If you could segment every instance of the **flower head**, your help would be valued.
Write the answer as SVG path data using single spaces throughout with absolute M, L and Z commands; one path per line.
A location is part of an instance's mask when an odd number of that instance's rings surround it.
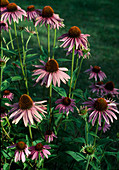
M 97 95 L 98 97 L 100 93 L 102 97 L 103 93 L 104 89 L 103 91 L 103 84 L 105 84 L 101 81 L 100 81 L 96 83 L 95 83 L 90 86 L 92 94 L 93 93 L 95 93 L 96 91 Z
M 76 107 L 77 110 L 80 116 L 85 119 L 86 116 L 87 118 L 88 112 L 87 106 L 80 106 L 80 110 Z
M 12 101 L 13 100 L 14 94 L 12 93 L 8 90 L 4 90 L 3 94 L 4 92 L 3 97 L 3 98 L 7 98 Z
M 53 141 L 53 137 L 57 138 L 57 136 L 52 132 L 54 131 L 48 130 L 45 132 L 45 138 L 46 142 L 51 143 L 49 142 Z
M 27 157 L 28 157 L 31 152 L 28 150 L 28 146 L 22 141 L 21 141 L 8 147 L 6 148 L 11 148 L 16 147 L 15 156 L 14 162 L 15 161 L 16 162 L 20 161 L 20 160 L 24 163 L 26 159 L 25 158 L 25 153 Z
M 42 11 L 42 12 L 39 17 L 36 18 L 36 21 L 35 26 L 39 25 L 37 24 L 41 25 L 45 24 L 46 28 L 49 23 L 50 27 L 51 28 L 57 29 L 55 28 L 59 29 L 59 27 L 64 27 L 63 21 L 64 20 L 60 18 L 58 14 L 55 14 L 53 9 L 51 9 L 53 8 L 49 6 L 45 6 Z
M 42 143 L 38 143 L 37 145 L 36 143 L 36 146 L 29 147 L 30 151 L 31 149 L 32 160 L 36 159 L 37 160 L 39 156 L 40 153 L 41 158 L 44 159 L 44 155 L 47 159 L 49 154 L 50 155 L 52 154 L 46 149 L 51 149 L 51 147 L 47 145 L 42 145 Z
M 69 78 L 70 80 L 70 76 L 62 71 L 68 71 L 68 69 L 66 68 L 59 68 L 59 66 L 58 62 L 54 59 L 49 59 L 46 64 L 44 61 L 40 60 L 40 62 L 44 65 L 34 65 L 34 66 L 40 69 L 34 70 L 34 74 L 32 75 L 41 75 L 36 79 L 36 83 L 38 83 L 43 77 L 43 80 L 41 84 L 42 86 L 46 81 L 46 87 L 49 87 L 53 79 L 53 83 L 55 87 L 57 82 L 58 83 L 58 87 L 60 87 L 60 80 L 64 81 L 62 82 L 66 84 L 66 80 L 67 82 Z
M 89 145 L 85 145 L 84 148 L 83 146 L 80 152 L 82 152 L 88 155 L 90 155 L 93 159 L 95 151 L 96 150 L 95 147 L 90 144 L 91 145 L 87 144 Z
M 0 106 L 0 114 L 1 112 L 0 117 L 0 122 L 2 122 L 2 119 L 6 117 L 7 116 L 6 112 L 6 108 L 2 106 Z
M 44 113 L 48 113 L 44 110 L 48 109 L 45 107 L 46 105 L 41 104 L 47 101 L 46 100 L 37 102 L 33 102 L 33 101 L 29 95 L 23 94 L 20 98 L 18 103 L 14 103 L 13 105 L 7 104 L 6 105 L 13 107 L 8 114 L 12 113 L 9 118 L 10 118 L 10 119 L 14 117 L 14 119 L 12 123 L 13 123 L 17 124 L 22 117 L 23 117 L 24 125 L 27 127 L 28 122 L 29 124 L 33 124 L 33 117 L 37 122 L 41 122 L 42 118 L 43 119 L 39 113 L 38 112 L 38 111 L 45 117 Z
M 0 57 L 0 67 L 3 68 L 5 67 L 7 62 L 9 59 L 8 57 L 2 56 L 4 57 Z
M 2 14 L 1 19 L 2 20 L 5 22 L 8 20 L 10 25 L 12 20 L 13 18 L 13 21 L 18 23 L 18 19 L 21 19 L 22 21 L 22 16 L 27 16 L 26 12 L 17 5 L 14 3 L 9 3 L 6 8 L 1 14 Z
M 102 130 L 103 127 L 103 131 L 104 133 L 108 130 L 110 130 L 111 125 L 106 123 L 105 121 L 104 127 L 100 126 L 98 128 L 99 131 Z
M 114 113 L 114 112 L 119 113 L 119 112 L 116 108 L 116 103 L 113 101 L 108 100 L 104 98 L 97 98 L 95 99 L 89 98 L 91 101 L 84 102 L 84 104 L 86 104 L 88 108 L 88 111 L 92 111 L 91 112 L 89 116 L 89 123 L 92 119 L 92 126 L 94 126 L 96 120 L 98 117 L 98 123 L 100 127 L 101 125 L 102 115 L 104 119 L 107 124 L 110 124 L 109 120 L 110 118 L 111 122 L 113 122 L 113 118 L 117 119 L 117 117 Z
M 0 13 L 6 9 L 6 8 L 9 3 L 9 1 L 7 0 L 1 0 L 0 3 Z
M 92 66 L 89 67 L 91 68 L 87 70 L 84 72 L 88 72 L 90 75 L 89 79 L 92 79 L 94 76 L 96 82 L 97 80 L 98 76 L 100 81 L 101 81 L 106 78 L 106 77 L 105 73 L 101 71 L 101 67 L 97 66 L 92 67 Z
M 3 28 L 5 31 L 8 31 L 8 26 L 7 22 L 1 21 L 0 22 L 0 32 L 1 32 Z
M 69 109 L 72 113 L 74 111 L 74 107 L 76 107 L 75 102 L 74 103 L 75 99 L 72 99 L 68 97 L 62 97 L 62 98 L 57 100 L 55 103 L 58 104 L 55 109 L 55 110 L 58 109 L 59 109 L 59 113 L 63 112 L 64 114 L 66 112 L 67 117 L 69 113 Z
M 62 41 L 63 43 L 63 44 L 59 46 L 62 47 L 67 48 L 65 47 L 69 46 L 68 48 L 68 52 L 72 50 L 74 45 L 76 45 L 76 50 L 82 48 L 82 45 L 84 49 L 87 49 L 87 45 L 88 41 L 87 42 L 87 37 L 91 35 L 87 34 L 82 34 L 80 29 L 76 26 L 74 26 L 70 28 L 68 32 L 69 33 L 63 34 L 63 35 L 59 37 L 59 41 Z

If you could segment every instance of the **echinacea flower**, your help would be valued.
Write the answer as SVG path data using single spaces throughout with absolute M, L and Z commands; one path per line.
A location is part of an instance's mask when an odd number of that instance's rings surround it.
M 64 24 L 62 23 L 64 19 L 61 19 L 58 14 L 55 14 L 53 9 L 51 9 L 53 8 L 49 6 L 45 6 L 42 11 L 42 12 L 39 17 L 36 18 L 36 21 L 35 26 L 39 25 L 38 24 L 42 26 L 44 23 L 47 28 L 48 23 L 50 25 L 50 29 L 51 28 L 57 29 L 55 28 L 59 29 L 59 27 L 64 27 Z
M 1 33 L 2 29 L 6 31 L 8 31 L 8 26 L 7 22 L 1 21 L 0 22 L 0 31 Z
M 102 95 L 104 90 L 103 89 L 103 84 L 105 84 L 101 81 L 100 81 L 96 83 L 95 83 L 90 86 L 92 94 L 93 93 L 95 93 L 96 91 L 97 95 L 98 97 L 100 93 L 101 97 Z
M 1 14 L 2 14 L 1 17 L 1 21 L 2 19 L 5 23 L 8 19 L 10 25 L 12 20 L 13 18 L 13 21 L 18 23 L 19 19 L 23 20 L 22 19 L 22 16 L 27 16 L 26 12 L 17 5 L 14 3 L 9 3 L 6 8 Z
M 0 106 L 0 122 L 4 122 L 1 120 L 7 116 L 6 112 L 6 108 L 2 106 Z
M 90 144 L 91 145 L 88 144 L 83 147 L 83 145 L 81 150 L 79 151 L 85 153 L 85 154 L 90 155 L 93 159 L 94 155 L 94 154 L 96 150 L 94 146 Z
M 63 34 L 63 35 L 58 38 L 60 42 L 61 40 L 63 43 L 63 44 L 59 46 L 65 48 L 68 46 L 69 46 L 68 49 L 68 51 L 71 51 L 72 50 L 74 45 L 76 46 L 76 50 L 82 48 L 82 45 L 84 49 L 87 49 L 87 45 L 88 41 L 87 42 L 87 37 L 91 35 L 87 34 L 82 34 L 80 29 L 76 26 L 74 26 L 70 28 L 68 32 L 68 33 Z
M 66 112 L 67 117 L 69 113 L 69 109 L 72 113 L 74 111 L 74 107 L 76 107 L 75 102 L 74 103 L 75 99 L 72 99 L 68 97 L 62 97 L 62 99 L 59 99 L 54 103 L 58 104 L 55 109 L 55 110 L 58 109 L 59 109 L 59 113 L 63 112 L 64 114 Z
M 15 156 L 14 162 L 15 161 L 16 162 L 20 161 L 20 160 L 24 163 L 26 159 L 25 156 L 26 153 L 27 158 L 31 152 L 28 150 L 28 146 L 22 141 L 21 141 L 8 147 L 6 148 L 11 148 L 16 147 Z
M 98 128 L 99 131 L 102 130 L 103 127 L 103 131 L 104 133 L 108 130 L 110 130 L 111 125 L 106 123 L 105 121 L 104 127 L 100 126 Z
M 39 156 L 40 153 L 41 158 L 44 159 L 44 155 L 48 160 L 48 155 L 52 155 L 51 154 L 47 149 L 51 149 L 51 147 L 47 145 L 42 145 L 41 143 L 37 143 L 39 144 L 36 144 L 36 146 L 33 146 L 29 147 L 30 151 L 31 151 L 32 159 L 32 160 L 36 159 L 37 160 Z
M 6 9 L 6 8 L 9 3 L 9 1 L 7 0 L 0 0 L 0 13 Z
M 106 78 L 106 77 L 105 73 L 101 71 L 101 67 L 97 66 L 92 67 L 94 66 L 90 66 L 90 69 L 86 70 L 85 72 L 89 73 L 90 75 L 89 79 L 95 78 L 95 81 L 97 81 L 98 77 L 100 81 L 101 81 Z
M 46 105 L 41 104 L 47 101 L 46 100 L 37 102 L 33 102 L 33 101 L 29 95 L 23 94 L 20 98 L 18 103 L 14 103 L 13 105 L 9 104 L 5 104 L 12 107 L 13 107 L 9 112 L 8 114 L 12 113 L 9 118 L 10 119 L 12 119 L 14 116 L 14 120 L 11 122 L 17 124 L 23 116 L 23 119 L 25 127 L 27 127 L 28 122 L 29 124 L 33 124 L 34 123 L 33 121 L 33 117 L 37 122 L 41 122 L 42 118 L 43 119 L 39 113 L 37 112 L 39 112 L 45 117 L 44 113 L 48 113 L 44 110 L 48 109 L 45 107 Z
M 36 79 L 36 83 L 38 83 L 43 77 L 43 80 L 41 84 L 42 86 L 46 81 L 46 87 L 49 87 L 53 79 L 53 83 L 55 87 L 57 82 L 58 83 L 58 87 L 60 87 L 60 80 L 64 82 L 63 83 L 67 84 L 66 83 L 66 80 L 67 82 L 69 78 L 70 80 L 70 76 L 62 71 L 68 71 L 68 69 L 66 68 L 59 68 L 59 66 L 58 62 L 54 59 L 49 59 L 46 64 L 44 61 L 40 60 L 40 62 L 44 65 L 33 65 L 38 68 L 39 68 L 39 69 L 32 71 L 35 73 L 32 75 L 41 75 Z
M 82 104 L 86 104 L 88 108 L 88 111 L 92 111 L 91 112 L 89 116 L 89 123 L 92 119 L 92 126 L 94 126 L 96 120 L 98 117 L 98 123 L 100 127 L 101 125 L 102 115 L 104 119 L 107 124 L 110 124 L 109 119 L 110 117 L 111 122 L 113 122 L 113 118 L 115 118 L 117 121 L 117 117 L 114 112 L 119 113 L 119 112 L 116 108 L 116 103 L 113 101 L 108 100 L 104 98 L 98 98 L 94 99 L 90 98 L 89 97 L 90 101 L 87 101 Z
M 115 88 L 115 86 L 113 82 L 112 81 L 108 81 L 105 85 L 104 83 L 103 89 L 104 91 L 104 95 L 106 95 L 111 94 L 114 98 L 116 94 L 117 98 L 119 94 L 119 91 L 118 93 L 119 89 Z
M 29 19 L 31 21 L 37 19 L 35 18 L 39 16 L 39 14 L 43 11 L 39 9 L 35 9 L 35 6 L 33 5 L 31 5 L 27 7 L 27 13 L 26 11 L 27 15 L 28 16 L 23 18 L 26 19 L 27 18 L 29 22 Z
M 15 95 L 8 90 L 4 90 L 3 94 L 3 98 L 7 98 L 12 101 L 14 96 Z
M 4 57 L 0 57 L 0 67 L 3 68 L 5 67 L 7 62 L 9 59 L 8 57 L 2 56 Z
M 45 138 L 46 142 L 51 143 L 49 142 L 53 141 L 53 137 L 57 138 L 57 137 L 54 133 L 53 131 L 49 130 L 48 129 L 45 133 Z

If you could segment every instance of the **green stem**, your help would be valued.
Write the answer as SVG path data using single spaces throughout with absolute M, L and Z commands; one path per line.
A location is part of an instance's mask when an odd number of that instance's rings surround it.
M 48 23 L 47 27 L 48 26 L 47 30 L 48 28 L 48 58 L 50 58 L 50 25 Z
M 3 47 L 2 40 L 2 34 L 0 32 L 0 38 L 1 46 L 0 47 L 2 48 Z M 2 58 L 3 56 L 3 49 L 1 49 L 1 56 Z
M 14 49 L 13 41 L 11 33 L 11 31 L 12 30 L 8 29 L 9 31 L 9 35 L 11 43 L 12 49 Z
M 23 36 L 23 32 L 21 30 L 21 38 L 22 42 L 23 54 L 23 65 L 25 65 L 25 59 L 26 55 L 25 54 L 24 41 Z
M 27 51 L 29 40 L 30 42 L 31 36 L 32 35 L 30 35 L 26 43 L 26 49 Z
M 79 57 L 77 53 L 76 65 L 76 69 L 78 66 Z
M 42 54 L 42 49 L 41 48 L 40 41 L 37 28 L 36 26 L 35 29 L 36 33 L 39 46 L 41 54 Z
M 87 118 L 85 118 L 86 126 L 86 144 L 88 144 L 88 125 Z
M 9 120 L 6 115 L 6 120 L 9 126 L 11 127 Z
M 54 59 L 55 48 L 56 40 L 56 28 L 54 31 L 54 37 L 53 50 L 53 54 L 52 58 Z
M 9 48 L 4 37 L 3 36 L 3 40 L 5 44 L 7 49 L 9 50 Z
M 2 124 L 2 129 L 8 138 L 9 138 L 12 143 L 13 145 L 14 143 L 11 139 L 9 135 L 4 128 Z
M 29 124 L 29 132 L 31 140 L 31 141 L 33 147 L 33 139 L 32 135 L 31 126 Z
M 97 122 L 95 134 L 96 135 L 97 135 L 98 130 L 98 126 L 99 118 Z M 95 137 L 94 140 L 94 147 L 96 143 L 96 136 Z
M 1 94 L 1 90 L 2 80 L 3 72 L 3 68 L 1 66 L 1 70 L 0 79 L 0 100 L 2 95 Z
M 86 168 L 85 170 L 88 170 L 88 168 L 90 161 L 90 156 L 88 156 L 88 158 Z
M 49 130 L 51 128 L 52 116 L 52 109 L 51 111 L 52 104 L 52 100 L 51 102 L 52 96 L 52 82 L 51 82 L 49 90 L 49 104 L 50 110 L 49 108 L 50 113 L 50 117 L 49 126 Z
M 71 94 L 71 90 L 73 79 L 73 72 L 74 60 L 75 47 L 75 45 L 73 46 L 72 57 L 72 62 L 71 73 L 71 77 L 69 91 L 69 98 Z
M 101 137 L 103 130 L 105 124 L 105 120 L 103 123 L 103 125 L 101 130 L 100 137 Z

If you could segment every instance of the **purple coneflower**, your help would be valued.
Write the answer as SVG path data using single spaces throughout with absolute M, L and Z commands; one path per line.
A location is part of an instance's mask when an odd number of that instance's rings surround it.
M 35 26 L 39 25 L 37 24 L 41 25 L 45 24 L 46 28 L 49 23 L 50 27 L 51 28 L 57 29 L 55 28 L 59 29 L 59 27 L 64 27 L 64 24 L 62 23 L 64 19 L 61 19 L 58 14 L 55 14 L 53 9 L 49 6 L 45 6 L 42 11 L 41 15 L 40 16 L 36 18 L 36 21 Z
M 5 31 L 8 31 L 8 26 L 7 22 L 1 21 L 0 22 L 0 32 L 1 32 L 3 28 Z
M 116 94 L 117 98 L 119 94 L 119 91 L 118 93 L 119 89 L 115 88 L 115 86 L 113 82 L 112 81 L 108 81 L 106 84 L 105 83 L 103 87 L 104 91 L 104 95 L 106 95 L 111 94 L 114 98 Z
M 40 60 L 40 62 L 44 65 L 33 65 L 38 68 L 39 68 L 39 69 L 32 71 L 35 73 L 32 75 L 37 75 L 41 74 L 40 75 L 36 80 L 36 84 L 37 83 L 43 78 L 43 80 L 41 84 L 42 86 L 46 81 L 46 87 L 49 87 L 53 79 L 53 83 L 55 87 L 57 82 L 58 83 L 58 87 L 60 87 L 60 80 L 64 81 L 62 82 L 66 84 L 66 80 L 67 82 L 69 78 L 70 80 L 70 76 L 62 71 L 68 71 L 68 69 L 66 68 L 59 68 L 59 66 L 58 62 L 54 59 L 49 59 L 47 63 L 43 62 L 45 61 Z
M 6 9 L 6 8 L 9 3 L 9 1 L 7 0 L 0 0 L 0 13 Z
M 9 23 L 10 25 L 13 18 L 13 21 L 18 23 L 18 19 L 21 19 L 22 21 L 22 15 L 25 16 L 27 16 L 26 12 L 17 5 L 14 3 L 10 3 L 6 6 L 8 7 L 0 14 L 2 14 L 1 19 L 2 20 L 6 22 L 8 18 Z
M 1 112 L 0 117 L 0 122 L 4 122 L 1 120 L 7 116 L 6 112 L 6 108 L 2 106 L 0 106 L 0 114 Z
M 61 45 L 59 46 L 65 48 L 68 46 L 69 46 L 68 51 L 71 51 L 72 50 L 74 45 L 76 45 L 76 49 L 80 48 L 78 49 L 82 48 L 83 45 L 84 49 L 87 49 L 87 45 L 88 41 L 87 42 L 87 37 L 91 35 L 87 34 L 82 34 L 80 29 L 76 26 L 71 27 L 68 32 L 69 33 L 64 34 L 58 38 L 59 40 L 60 41 L 65 42 Z
M 49 142 L 53 141 L 53 137 L 57 138 L 58 137 L 54 134 L 55 133 L 50 130 L 47 130 L 45 133 L 45 138 L 46 142 L 51 143 Z
M 21 141 L 8 147 L 6 148 L 11 148 L 16 147 L 15 156 L 14 162 L 15 160 L 15 162 L 20 161 L 20 160 L 24 163 L 26 159 L 25 158 L 25 153 L 27 156 L 28 157 L 31 152 L 28 150 L 28 146 L 22 141 Z
M 27 13 L 26 11 L 27 15 L 27 18 L 26 16 L 23 18 L 27 19 L 26 18 L 29 20 L 27 21 L 32 20 L 30 21 L 37 19 L 35 18 L 39 16 L 39 14 L 43 11 L 39 9 L 35 9 L 35 6 L 33 5 L 31 5 L 27 7 Z
M 39 156 L 40 153 L 41 158 L 44 159 L 44 155 L 47 159 L 49 154 L 50 155 L 52 154 L 46 149 L 51 149 L 51 147 L 47 145 L 42 145 L 41 143 L 37 143 L 39 144 L 36 144 L 36 146 L 32 146 L 28 148 L 31 150 L 32 160 L 36 159 L 37 160 Z
M 97 66 L 92 67 L 94 66 L 90 66 L 90 69 L 89 69 L 84 72 L 89 72 L 90 76 L 89 79 L 92 79 L 94 76 L 96 82 L 97 80 L 98 76 L 100 81 L 101 81 L 106 78 L 106 77 L 105 73 L 101 71 L 101 67 Z
M 59 113 L 63 112 L 64 114 L 66 112 L 67 117 L 69 113 L 69 109 L 72 113 L 74 111 L 74 107 L 76 107 L 75 102 L 74 103 L 75 99 L 72 99 L 68 97 L 62 97 L 62 99 L 59 99 L 54 103 L 58 104 L 55 109 L 55 110 L 58 109 L 59 109 Z
M 104 82 L 100 81 L 96 83 L 95 83 L 90 86 L 92 94 L 93 93 L 95 93 L 96 91 L 97 95 L 98 97 L 100 93 L 102 97 L 103 93 L 103 90 L 104 92 L 103 87 L 103 83 Z
M 99 131 L 102 130 L 103 127 L 103 131 L 104 133 L 108 130 L 110 130 L 111 125 L 106 123 L 105 121 L 104 127 L 99 126 L 98 129 Z
M 101 119 L 102 115 L 104 119 L 107 124 L 110 124 L 108 117 L 110 118 L 111 122 L 113 122 L 113 118 L 115 118 L 117 121 L 117 117 L 114 113 L 114 112 L 119 113 L 119 112 L 116 108 L 116 103 L 113 101 L 108 100 L 104 98 L 95 98 L 97 99 L 88 98 L 92 101 L 87 101 L 83 103 L 86 104 L 88 108 L 88 111 L 92 111 L 89 117 L 89 123 L 92 119 L 92 126 L 94 126 L 96 120 L 98 117 L 98 123 L 100 127 L 101 125 L 101 120 L 102 118 Z
M 22 117 L 23 117 L 23 119 L 25 127 L 27 127 L 28 122 L 29 124 L 33 124 L 33 117 L 37 122 L 41 122 L 42 118 L 43 119 L 39 113 L 38 112 L 38 111 L 45 117 L 44 113 L 48 113 L 44 110 L 48 109 L 45 107 L 46 105 L 41 104 L 47 101 L 46 100 L 37 102 L 33 102 L 33 101 L 29 95 L 23 94 L 20 98 L 18 103 L 14 103 L 13 105 L 7 104 L 6 105 L 13 107 L 8 114 L 12 113 L 9 118 L 10 118 L 10 119 L 14 117 L 14 119 L 12 123 L 13 123 L 17 124 Z
M 7 98 L 12 101 L 13 100 L 14 94 L 12 93 L 8 90 L 4 90 L 3 94 L 4 92 L 3 97 L 3 98 Z

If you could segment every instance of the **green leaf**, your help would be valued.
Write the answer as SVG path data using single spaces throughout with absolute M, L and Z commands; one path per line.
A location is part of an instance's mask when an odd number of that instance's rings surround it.
M 99 138 L 95 133 L 91 131 L 92 132 L 89 132 L 90 135 L 95 137 Z
M 86 143 L 85 139 L 81 137 L 77 138 L 76 137 L 73 141 L 73 142 Z
M 7 163 L 6 162 L 3 166 L 3 170 L 9 170 L 9 164 Z
M 33 57 L 26 58 L 26 63 L 27 63 L 36 59 L 41 58 L 38 56 L 31 56 Z
M 78 160 L 78 162 L 86 159 L 83 155 L 77 152 L 70 151 L 66 151 L 66 153 L 73 157 L 77 162 Z
M 38 55 L 37 53 L 35 54 L 29 54 L 25 56 L 27 57 L 32 57 Z
M 6 80 L 4 82 L 3 80 L 1 87 L 1 91 L 5 90 L 10 86 L 10 82 Z
M 59 62 L 64 62 L 69 61 L 67 62 L 72 61 L 70 59 L 60 58 L 56 60 Z
M 64 88 L 52 86 L 55 91 L 60 95 L 64 97 L 68 97 L 67 96 L 66 92 Z
M 117 153 L 118 152 L 112 152 L 106 151 L 108 152 L 104 152 L 104 154 L 109 155 L 115 156 Z
M 15 76 L 11 78 L 11 81 L 17 81 L 22 79 L 22 77 L 20 76 Z
M 18 55 L 18 53 L 12 50 L 9 50 L 5 48 L 1 47 L 1 49 L 9 53 L 16 55 Z

